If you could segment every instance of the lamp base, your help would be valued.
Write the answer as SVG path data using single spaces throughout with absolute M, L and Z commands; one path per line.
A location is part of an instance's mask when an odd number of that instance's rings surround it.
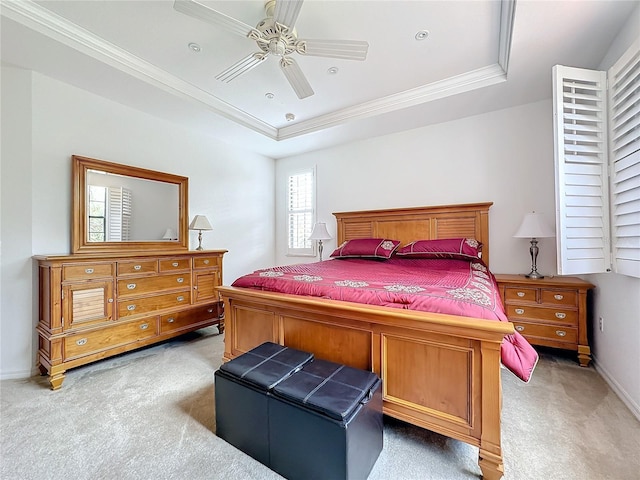
M 536 272 L 532 271 L 532 272 L 523 275 L 527 278 L 538 279 L 546 278 L 544 276 L 544 275 L 539 274 L 536 270 Z

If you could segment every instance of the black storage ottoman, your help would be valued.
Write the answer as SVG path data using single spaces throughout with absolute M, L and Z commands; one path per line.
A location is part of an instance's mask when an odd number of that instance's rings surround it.
M 216 434 L 223 439 L 269 467 L 269 414 L 268 395 L 273 387 L 313 359 L 313 354 L 267 342 L 224 364 L 214 373 L 215 389 Z
M 270 397 L 269 428 L 270 468 L 290 480 L 310 480 L 314 479 L 333 480 L 358 480 L 367 478 L 383 447 L 383 426 L 381 380 L 373 373 L 318 359 L 306 364 L 300 371 L 278 383 L 274 388 Z

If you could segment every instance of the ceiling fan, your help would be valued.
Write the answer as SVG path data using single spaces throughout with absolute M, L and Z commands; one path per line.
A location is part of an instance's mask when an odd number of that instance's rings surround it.
M 220 73 L 215 78 L 225 82 L 229 82 L 254 68 L 271 55 L 279 56 L 281 69 L 292 88 L 300 99 L 313 95 L 314 91 L 297 63 L 290 55 L 295 54 L 365 61 L 368 49 L 367 41 L 299 39 L 294 26 L 304 0 L 268 0 L 265 4 L 266 18 L 262 19 L 254 28 L 225 14 L 192 0 L 174 0 L 174 10 L 225 29 L 230 32 L 241 35 L 255 41 L 260 51 L 249 55 Z

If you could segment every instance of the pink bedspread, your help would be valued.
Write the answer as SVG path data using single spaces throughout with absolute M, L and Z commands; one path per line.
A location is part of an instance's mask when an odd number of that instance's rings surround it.
M 495 278 L 481 260 L 474 261 L 447 259 L 412 259 L 393 257 L 389 260 L 359 259 L 334 259 L 321 262 L 283 266 L 260 270 L 241 277 L 234 282 L 233 286 L 352 302 L 501 321 L 508 321 L 502 305 Z M 528 382 L 538 359 L 538 355 L 528 342 L 517 332 L 505 337 L 501 347 L 502 363 L 523 381 Z

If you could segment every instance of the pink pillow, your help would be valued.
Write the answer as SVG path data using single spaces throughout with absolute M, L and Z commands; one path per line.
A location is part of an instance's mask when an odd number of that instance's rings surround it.
M 400 243 L 399 241 L 380 238 L 364 238 L 348 240 L 341 245 L 329 256 L 336 258 L 364 257 L 388 259 L 398 247 Z
M 466 260 L 479 259 L 480 255 L 482 244 L 476 240 L 471 238 L 452 238 L 450 239 L 424 240 L 419 240 L 411 243 L 399 249 L 396 253 L 396 256 L 416 258 L 449 258 Z

